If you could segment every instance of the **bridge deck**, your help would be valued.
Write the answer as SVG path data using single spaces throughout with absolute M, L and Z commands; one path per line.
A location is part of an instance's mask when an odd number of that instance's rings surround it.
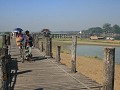
M 10 86 L 11 90 L 100 90 L 101 85 L 97 83 L 89 78 L 79 73 L 73 74 L 74 73 L 70 73 L 70 68 L 67 67 L 67 66 L 59 64 L 56 63 L 54 59 L 50 58 L 45 58 L 41 52 L 37 49 L 35 48 L 32 50 L 33 54 L 32 62 L 27 61 L 23 63 L 21 62 L 20 61 L 19 55 L 19 51 L 15 44 L 15 42 L 13 39 L 11 45 L 12 43 L 10 50 L 9 49 L 11 56 L 12 60 L 11 61 L 11 82 L 9 86 Z

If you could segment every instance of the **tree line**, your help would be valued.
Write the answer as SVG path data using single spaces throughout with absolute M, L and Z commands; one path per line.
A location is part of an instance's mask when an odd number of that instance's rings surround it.
M 106 23 L 102 26 L 104 27 L 94 27 L 90 28 L 87 30 L 83 30 L 82 33 L 87 34 L 95 35 L 98 34 L 120 34 L 120 26 L 116 24 L 112 26 L 110 25 L 112 24 Z

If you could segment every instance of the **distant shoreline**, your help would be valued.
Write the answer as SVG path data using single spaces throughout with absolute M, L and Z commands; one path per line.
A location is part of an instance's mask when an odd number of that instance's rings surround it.
M 120 47 L 120 44 L 113 44 L 107 43 L 109 44 L 105 43 L 106 44 L 102 43 L 92 43 L 91 43 L 82 42 L 77 44 L 80 45 L 80 44 L 83 45 L 90 45 L 103 46 L 111 46 L 114 47 L 112 46 L 116 47 Z
M 66 46 L 72 45 L 72 41 L 70 40 L 64 40 L 60 39 L 58 40 L 53 40 L 53 42 L 55 46 L 55 47 L 58 46 L 58 45 L 61 46 L 61 52 L 66 52 L 64 53 L 70 54 L 69 50 L 67 50 Z M 79 41 L 78 40 L 77 45 L 85 45 L 98 46 L 103 46 L 104 48 L 107 47 L 112 47 L 117 48 L 115 47 L 120 47 L 120 44 L 104 43 L 92 42 L 85 42 Z M 120 65 L 120 63 L 115 63 L 118 65 Z M 86 57 L 88 56 L 83 56 L 87 58 L 90 56 Z M 55 49 L 57 48 L 54 48 L 54 50 Z M 98 59 L 100 58 L 95 58 Z M 77 56 L 79 56 L 78 54 Z M 93 57 L 94 59 L 94 56 Z
M 102 46 L 106 46 L 110 47 L 108 46 L 116 47 L 120 47 L 120 44 L 116 44 L 108 43 L 94 42 L 86 42 L 88 41 L 84 42 L 77 41 L 77 45 L 91 45 Z M 56 41 L 59 42 L 68 44 L 72 44 L 72 41 Z

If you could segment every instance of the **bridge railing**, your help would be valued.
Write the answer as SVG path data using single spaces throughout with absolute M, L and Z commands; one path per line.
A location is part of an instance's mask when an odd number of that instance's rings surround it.
M 114 90 L 114 78 L 115 68 L 114 70 L 115 66 L 115 48 L 107 47 L 105 48 L 104 49 L 104 61 L 103 59 L 104 67 L 104 78 L 103 76 L 104 80 L 103 85 L 103 90 Z M 51 57 L 52 50 L 51 52 L 52 48 L 51 49 L 52 45 L 52 38 L 49 36 L 46 37 L 38 35 L 34 35 L 34 38 L 35 42 L 34 42 L 36 47 L 40 49 L 42 51 L 44 51 L 45 48 L 45 51 L 46 55 L 50 55 Z M 71 52 L 72 52 L 71 64 L 72 68 L 71 66 L 71 70 L 74 74 L 76 71 L 76 67 L 77 69 L 76 64 L 76 50 L 77 40 L 77 36 L 73 36 L 72 39 L 72 48 Z M 60 53 L 61 46 L 57 46 L 57 48 L 56 53 L 57 51 L 56 60 L 59 64 L 60 62 L 60 58 L 61 60 Z
M 36 34 L 38 33 L 34 34 L 33 33 L 33 38 L 34 42 L 33 40 L 34 47 L 39 48 L 37 49 L 41 49 L 39 50 L 45 53 L 45 56 L 52 57 L 52 37 L 50 35 Z

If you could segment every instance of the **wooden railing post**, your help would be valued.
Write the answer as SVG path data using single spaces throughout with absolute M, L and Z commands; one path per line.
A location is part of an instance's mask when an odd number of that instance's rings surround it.
M 103 86 L 103 90 L 114 90 L 114 76 L 115 70 L 114 72 L 115 68 L 114 70 L 115 66 L 115 48 L 109 47 L 111 48 L 104 48 L 104 79 Z
M 71 70 L 74 74 L 76 71 L 76 50 L 77 40 L 77 36 L 72 36 L 72 60 L 71 62 L 72 64 Z
M 37 35 L 35 33 L 34 38 L 34 46 L 37 47 L 36 42 L 37 42 L 36 37 Z
M 42 53 L 43 51 L 43 42 L 41 42 L 41 48 L 40 49 Z
M 7 43 L 6 42 L 6 35 L 3 35 L 2 40 L 2 47 L 5 47 Z
M 48 56 L 52 57 L 52 38 L 49 37 L 51 36 L 46 36 L 45 39 L 45 52 L 46 56 Z
M 2 65 L 4 65 L 2 64 L 2 58 L 0 57 L 0 90 L 3 90 L 3 71 L 2 71 Z M 0 48 L 1 50 L 0 50 L 0 54 L 2 54 L 2 49 Z M 1 55 L 0 55 L 1 56 Z
M 7 74 L 7 68 L 8 58 L 7 60 L 8 56 L 8 52 L 7 48 L 2 48 L 1 52 L 2 52 L 0 60 L 0 77 L 1 81 L 0 79 L 1 86 L 0 84 L 0 90 L 8 90 L 7 81 L 8 80 L 7 76 L 8 72 Z
M 8 35 L 7 38 L 7 45 L 10 45 L 10 35 Z
M 39 37 L 37 35 L 37 48 L 40 49 L 39 42 Z
M 56 60 L 59 64 L 60 62 L 60 52 L 61 46 L 57 46 Z
M 1 86 L 0 84 L 0 90 L 8 90 L 7 81 L 8 83 L 7 79 L 8 81 L 7 73 L 8 75 L 8 71 L 6 70 L 8 70 L 7 66 L 8 66 L 9 59 L 8 50 L 8 45 L 10 45 L 10 36 L 3 35 L 2 42 L 2 48 L 0 54 L 1 52 L 0 57 L 1 57 L 0 60 L 1 58 L 0 63 L 0 82 Z M 2 78 L 1 76 L 2 74 Z
M 33 45 L 35 48 L 35 33 L 32 34 L 33 40 Z

